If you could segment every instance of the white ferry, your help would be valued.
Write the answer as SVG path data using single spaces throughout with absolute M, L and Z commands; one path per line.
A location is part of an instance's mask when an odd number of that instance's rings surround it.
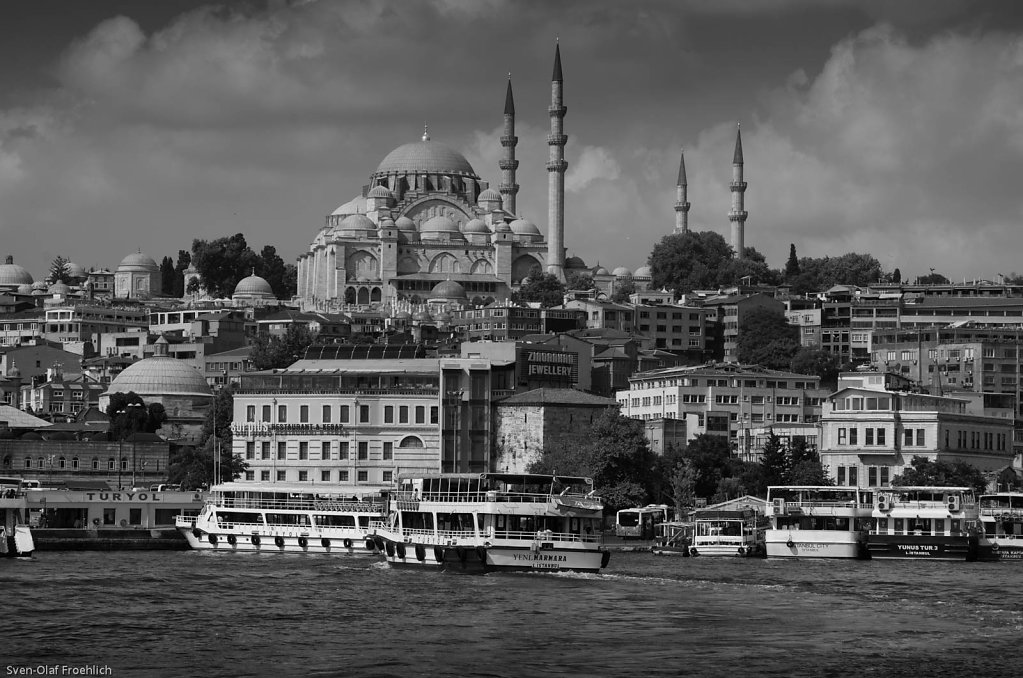
M 705 510 L 695 515 L 693 528 L 692 541 L 689 551 L 689 556 L 721 556 L 762 557 L 764 553 L 763 542 L 764 532 L 757 519 L 758 515 L 754 510 Z
M 423 474 L 399 477 L 397 490 L 391 499 L 388 523 L 375 530 L 375 538 L 391 566 L 472 572 L 550 570 L 598 572 L 607 565 L 611 554 L 602 547 L 602 521 L 603 503 L 594 493 L 592 480 L 587 478 L 531 474 L 484 473 L 480 474 Z
M 0 477 L 0 557 L 30 557 L 35 549 L 34 541 L 27 521 L 28 509 L 24 483 L 21 478 L 13 477 Z
M 913 486 L 892 487 L 876 490 L 874 507 L 872 512 L 873 526 L 868 537 L 868 548 L 871 559 L 920 559 L 970 561 L 977 559 L 979 549 L 978 524 L 979 512 L 973 488 L 967 487 Z
M 864 558 L 868 557 L 867 540 L 873 506 L 873 492 L 853 486 L 770 486 L 768 490 L 766 512 L 769 523 L 765 536 L 767 558 Z
M 197 516 L 177 516 L 175 524 L 192 548 L 203 550 L 284 553 L 311 553 L 345 555 L 370 555 L 379 553 L 373 540 L 368 538 L 370 523 L 383 519 L 384 501 L 379 491 L 359 497 L 351 488 L 327 487 L 312 489 L 308 485 L 262 484 L 227 482 L 213 487 L 209 498 Z
M 980 520 L 982 531 L 980 538 L 980 559 L 985 560 L 1023 560 L 1023 492 L 1000 492 L 980 496 L 979 501 Z

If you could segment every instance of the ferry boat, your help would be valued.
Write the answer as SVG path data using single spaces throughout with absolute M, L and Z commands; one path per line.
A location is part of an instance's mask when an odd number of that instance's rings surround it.
M 873 492 L 853 486 L 769 486 L 765 512 L 770 525 L 765 534 L 766 552 L 768 558 L 864 558 L 868 557 L 867 540 L 873 506 Z
M 764 531 L 757 518 L 758 514 L 751 509 L 744 510 L 709 510 L 698 513 L 694 518 L 692 542 L 689 551 L 689 556 L 719 556 L 760 557 L 764 556 Z
M 979 547 L 978 526 L 979 512 L 973 488 L 967 487 L 913 486 L 894 486 L 876 491 L 872 513 L 873 523 L 867 542 L 870 557 L 874 559 L 920 559 L 970 561 L 977 560 Z
M 374 541 L 368 538 L 370 523 L 383 519 L 384 501 L 379 492 L 361 496 L 352 494 L 352 488 L 312 488 L 308 485 L 262 484 L 229 482 L 212 487 L 209 497 L 197 516 L 179 515 L 174 523 L 192 548 L 202 550 L 283 553 L 311 553 L 345 555 L 367 555 L 380 554 Z
M 15 477 L 0 477 L 0 557 L 30 557 L 35 549 L 34 541 L 27 520 L 28 509 L 26 495 L 22 479 Z
M 602 500 L 595 495 L 590 478 L 533 474 L 484 473 L 480 474 L 424 474 L 399 476 L 397 489 L 390 501 L 388 522 L 375 530 L 375 540 L 391 566 L 477 573 L 501 571 L 571 571 L 598 572 L 608 564 L 611 555 L 602 546 Z
M 1001 492 L 979 496 L 979 517 L 982 529 L 980 540 L 980 559 L 985 560 L 1023 560 L 1023 492 Z

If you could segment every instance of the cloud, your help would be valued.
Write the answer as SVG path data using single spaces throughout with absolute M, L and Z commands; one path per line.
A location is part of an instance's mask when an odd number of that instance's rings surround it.
M 568 168 L 565 177 L 565 191 L 577 193 L 597 180 L 612 181 L 617 180 L 621 173 L 620 166 L 608 149 L 603 147 L 583 146 L 576 162 Z

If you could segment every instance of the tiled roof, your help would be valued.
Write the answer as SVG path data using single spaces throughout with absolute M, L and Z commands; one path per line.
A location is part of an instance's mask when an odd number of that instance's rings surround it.
M 600 407 L 607 407 L 616 405 L 615 399 L 589 394 L 575 389 L 565 388 L 539 388 L 527 392 L 511 395 L 497 402 L 501 405 L 531 405 L 535 404 L 548 405 L 570 405 Z

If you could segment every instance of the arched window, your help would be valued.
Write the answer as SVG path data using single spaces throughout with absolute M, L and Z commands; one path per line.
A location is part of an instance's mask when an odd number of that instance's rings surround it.
M 109 458 L 108 457 L 108 462 L 107 466 L 108 470 L 112 471 L 115 470 L 115 460 L 113 457 Z
M 98 471 L 99 469 L 99 459 L 95 457 L 92 460 L 92 469 Z
M 61 456 L 58 460 L 58 468 L 63 469 L 65 469 L 67 465 L 67 461 L 65 457 Z
M 43 457 L 38 457 L 37 460 L 37 468 L 42 470 L 45 466 L 45 461 Z
M 399 446 L 401 448 L 423 448 L 424 446 L 423 442 L 420 438 L 413 436 L 407 436 L 400 441 Z
M 71 461 L 72 467 L 71 465 L 72 470 L 78 470 L 80 466 L 80 461 L 78 457 L 73 457 Z
M 3 468 L 7 469 L 11 467 L 12 461 L 11 457 L 10 455 L 6 455 L 3 459 Z
M 120 470 L 123 471 L 127 471 L 128 469 L 128 459 L 125 457 L 121 457 L 120 460 Z

